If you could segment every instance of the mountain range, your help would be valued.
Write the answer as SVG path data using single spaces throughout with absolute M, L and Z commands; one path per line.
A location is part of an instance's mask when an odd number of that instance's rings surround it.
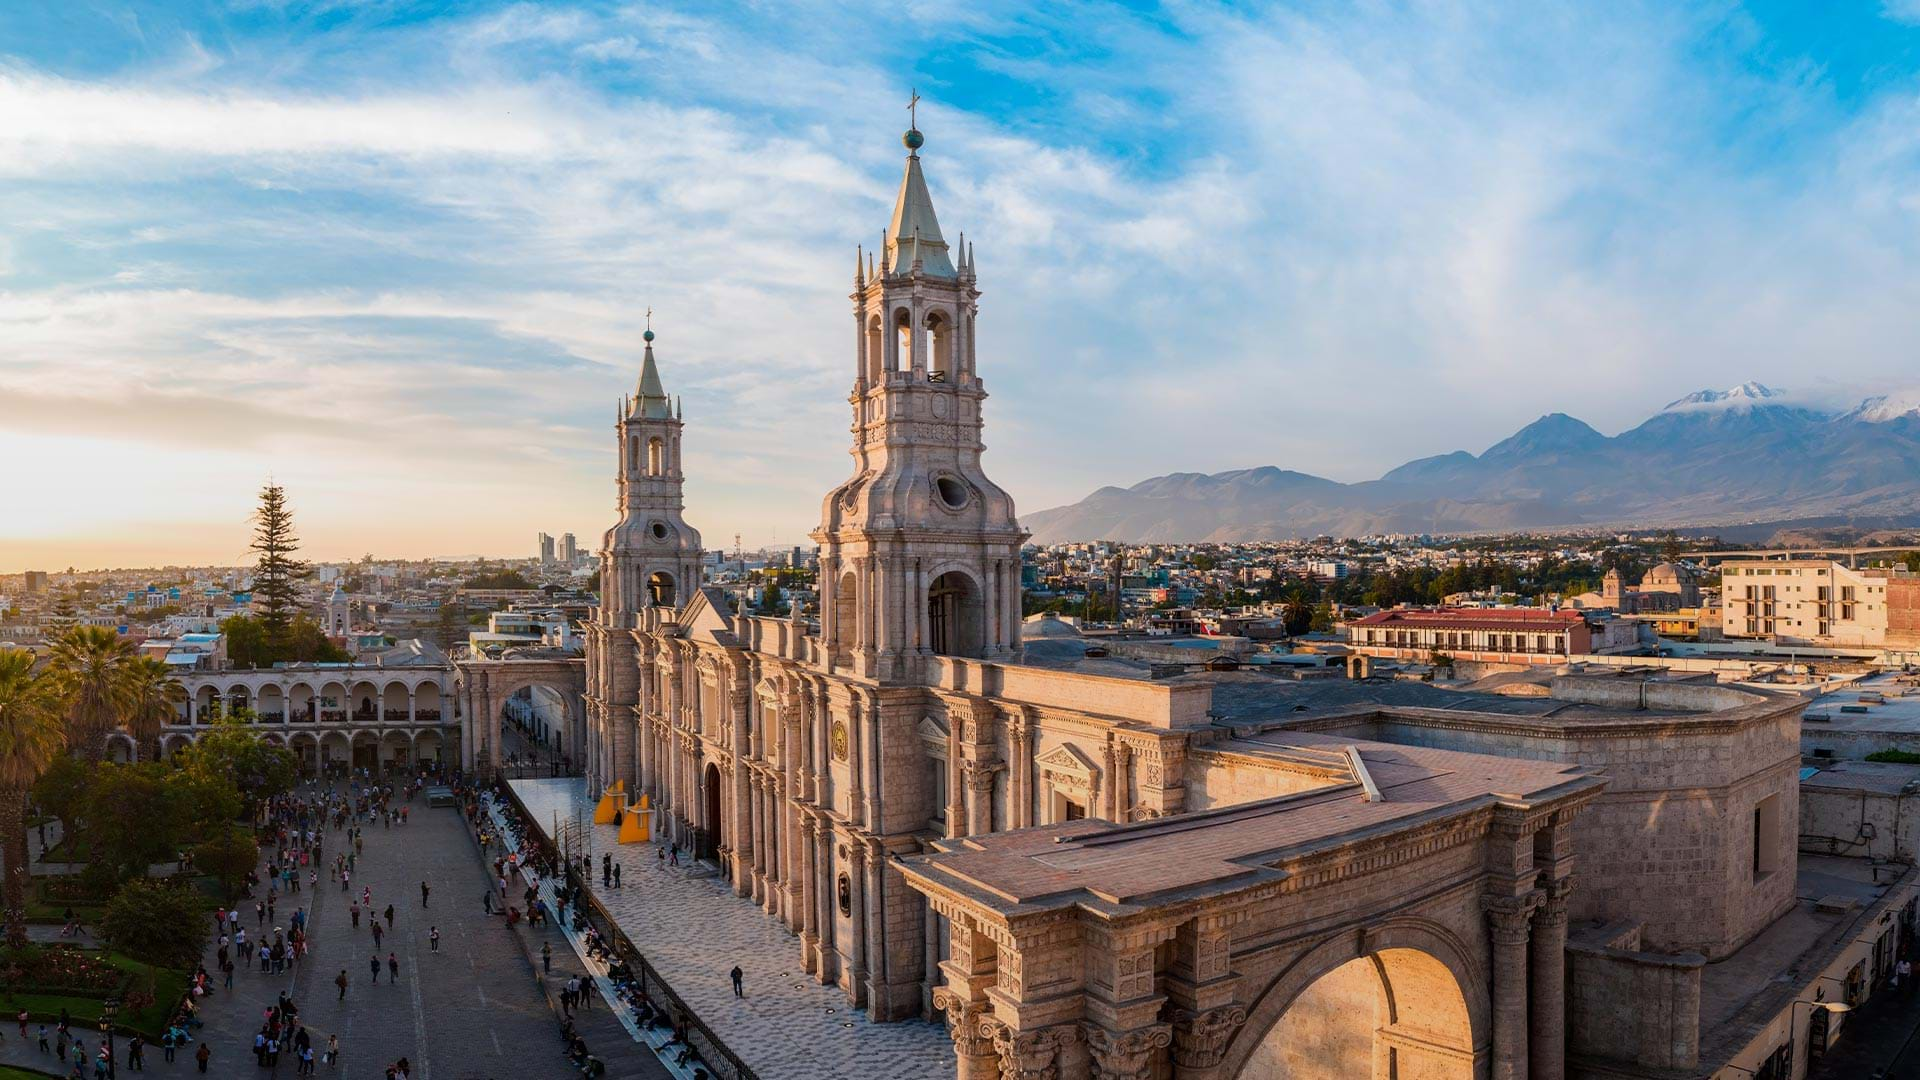
M 1465 533 L 1569 528 L 1718 526 L 1870 516 L 1879 521 L 1920 521 L 1920 391 L 1878 395 L 1844 411 L 1810 407 L 1778 390 L 1750 381 L 1728 390 L 1702 390 L 1671 403 L 1637 427 L 1609 437 L 1564 412 L 1545 415 L 1478 455 L 1462 451 L 1410 461 L 1371 481 L 1347 484 L 1272 466 L 1210 474 L 1172 473 L 1122 488 L 1105 486 L 1077 503 L 1022 516 L 1036 543 L 1100 540 L 1132 542 L 1237 542 L 1383 533 Z

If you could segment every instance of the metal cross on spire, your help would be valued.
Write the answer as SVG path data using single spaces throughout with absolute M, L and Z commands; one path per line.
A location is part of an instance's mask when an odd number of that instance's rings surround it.
M 917 93 L 917 87 L 910 90 L 910 100 L 909 104 L 910 118 L 910 127 L 917 128 L 917 104 L 921 97 Z
M 646 329 L 650 331 L 651 327 L 651 317 L 652 311 L 650 305 L 646 310 Z

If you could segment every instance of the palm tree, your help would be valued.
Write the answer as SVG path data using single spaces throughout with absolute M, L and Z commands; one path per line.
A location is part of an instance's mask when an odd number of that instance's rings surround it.
M 0 649 L 0 855 L 4 855 L 6 940 L 11 948 L 27 945 L 25 914 L 29 859 L 25 818 L 28 793 L 35 780 L 64 752 L 66 735 L 60 682 L 50 675 L 33 673 L 34 657 L 29 651 Z
M 128 729 L 135 742 L 140 760 L 157 760 L 159 739 L 162 727 L 178 720 L 177 706 L 185 697 L 185 692 L 163 660 L 149 656 L 136 656 L 131 658 L 124 670 L 122 691 L 126 708 L 124 715 Z
M 108 627 L 73 626 L 54 640 L 49 647 L 50 667 L 65 684 L 69 705 L 69 743 L 90 763 L 104 759 L 106 735 L 120 723 L 127 710 L 124 672 L 134 655 L 131 644 Z

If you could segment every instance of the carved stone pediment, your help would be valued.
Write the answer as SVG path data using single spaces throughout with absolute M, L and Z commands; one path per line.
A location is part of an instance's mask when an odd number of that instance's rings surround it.
M 1037 757 L 1034 762 L 1042 771 L 1066 777 L 1075 777 L 1088 782 L 1100 771 L 1088 757 L 1069 744 L 1062 744 Z
M 949 738 L 949 729 L 934 718 L 930 716 L 922 718 L 917 729 L 920 736 L 925 740 L 945 746 Z

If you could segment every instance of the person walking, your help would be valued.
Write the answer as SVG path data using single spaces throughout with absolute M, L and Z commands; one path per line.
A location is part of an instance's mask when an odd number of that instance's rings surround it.
M 430 885 L 425 881 L 421 881 L 421 892 L 422 904 L 423 910 L 429 906 L 428 902 L 430 891 Z
M 370 957 L 370 968 L 373 984 L 377 985 L 378 975 L 380 968 L 380 960 L 376 953 Z
M 346 969 L 341 969 L 335 980 L 336 985 L 338 989 L 338 996 L 337 1000 L 343 1000 L 349 984 L 349 980 Z
M 737 965 L 731 969 L 729 974 L 735 998 L 743 998 L 743 970 Z
M 360 922 L 360 908 L 356 901 L 355 903 L 350 903 L 350 915 L 353 928 L 358 930 Z
M 397 983 L 398 975 L 398 968 L 397 953 L 390 951 L 387 962 L 388 968 L 390 975 L 390 983 Z
M 372 922 L 372 933 L 374 944 L 376 949 L 381 946 L 384 930 L 378 921 Z
M 620 863 L 614 863 L 612 869 L 612 877 L 613 887 L 617 889 L 621 887 L 621 880 L 622 868 Z
M 440 936 L 436 926 L 430 928 L 429 934 L 430 950 L 437 953 L 439 948 Z
M 552 947 L 550 942 L 545 942 L 542 947 L 542 952 L 543 974 L 550 974 L 551 970 L 552 956 Z
M 331 1069 L 337 1069 L 340 1051 L 338 1034 L 329 1035 L 327 1047 L 325 1054 L 325 1060 Z
M 145 1044 L 143 1036 L 136 1034 L 128 1041 L 127 1062 L 130 1071 L 144 1071 L 144 1052 Z
M 395 919 L 395 911 L 393 905 L 390 904 L 385 907 L 384 914 L 388 929 L 392 929 Z
M 207 1073 L 211 1054 L 210 1046 L 203 1040 L 194 1055 L 198 1070 L 202 1074 Z
M 489 916 L 493 914 L 492 895 L 491 889 L 483 895 L 483 904 L 485 912 Z

